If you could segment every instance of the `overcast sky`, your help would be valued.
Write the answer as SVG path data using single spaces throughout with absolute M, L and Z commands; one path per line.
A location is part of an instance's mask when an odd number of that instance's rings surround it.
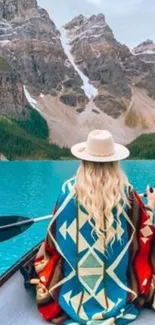
M 80 14 L 84 15 L 89 16 L 93 14 L 101 13 L 105 14 L 107 22 L 113 30 L 114 33 L 117 40 L 127 45 L 132 48 L 148 38 L 155 41 L 155 0 L 38 0 L 38 4 L 43 8 L 47 9 L 52 19 L 55 23 L 58 26 L 62 25 L 76 16 Z

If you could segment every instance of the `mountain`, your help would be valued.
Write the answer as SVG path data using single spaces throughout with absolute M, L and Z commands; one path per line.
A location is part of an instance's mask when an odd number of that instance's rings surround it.
M 132 50 L 132 54 L 135 55 L 145 55 L 149 54 L 153 55 L 154 54 L 155 56 L 155 45 L 153 41 L 149 39 L 147 39 L 147 40 L 141 43 L 136 47 Z
M 104 127 L 112 132 L 116 141 L 127 145 L 143 133 L 155 133 L 155 64 L 154 45 L 152 41 L 148 40 L 144 42 L 131 51 L 127 46 L 117 41 L 103 14 L 93 15 L 89 17 L 79 15 L 58 30 L 46 10 L 39 7 L 36 0 L 0 0 L 0 129 L 5 129 L 5 136 L 9 144 L 7 151 L 11 150 L 12 138 L 15 143 L 20 136 L 20 148 L 15 147 L 14 151 L 9 158 L 14 159 L 19 158 L 54 158 L 54 150 L 49 144 L 56 144 L 62 147 L 69 147 L 78 141 L 84 141 L 91 129 Z M 28 149 L 23 153 L 22 149 L 24 145 Z M 61 151 L 57 152 L 57 157 L 61 155 Z M 64 154 L 68 156 L 69 152 L 65 150 Z M 3 147 L 3 153 L 8 157 L 6 152 Z M 34 150 L 35 144 L 38 149 Z
M 73 19 L 72 21 L 65 25 L 65 29 L 68 31 L 68 35 L 70 42 L 72 54 L 74 55 L 75 61 L 79 67 L 88 77 L 98 89 L 98 95 L 95 99 L 95 104 L 106 113 L 115 118 L 119 117 L 124 112 L 131 98 L 131 90 L 128 84 L 127 76 L 125 74 L 122 65 L 122 60 L 131 54 L 129 50 L 125 45 L 122 45 L 115 39 L 112 31 L 106 22 L 105 17 L 102 13 L 98 15 L 94 15 L 88 18 L 81 15 Z
M 143 73 L 141 76 L 140 80 L 138 80 L 137 86 L 143 88 L 145 88 L 148 92 L 149 96 L 153 98 L 155 101 L 155 45 L 152 41 L 148 39 L 140 44 L 135 48 L 132 50 L 132 54 L 142 62 L 144 66 L 143 67 Z
M 12 116 L 18 118 L 22 115 L 23 117 L 28 115 L 27 113 L 26 105 L 28 104 L 26 99 L 24 95 L 23 85 L 21 79 L 20 74 L 10 66 L 4 57 L 0 57 L 0 114 L 6 115 L 12 117 Z
M 129 143 L 140 134 L 144 133 L 155 132 L 154 124 L 155 120 L 155 104 L 154 100 L 155 88 L 154 76 L 155 66 L 154 55 L 148 53 L 144 55 L 136 54 L 136 49 L 130 51 L 128 47 L 119 43 L 115 38 L 113 32 L 106 22 L 105 16 L 102 14 L 86 17 L 81 15 L 75 18 L 64 26 L 68 37 L 72 55 L 77 66 L 89 79 L 92 84 L 97 88 L 98 94 L 93 98 L 93 102 L 98 109 L 94 108 L 92 111 L 98 113 L 99 117 L 94 117 L 96 121 L 98 119 L 109 127 L 109 115 L 115 122 L 111 122 L 111 130 L 114 134 L 117 140 L 120 141 L 120 136 L 117 129 L 121 129 L 125 134 L 121 141 L 125 143 Z M 152 42 L 149 40 L 138 46 L 139 50 L 142 46 L 154 48 Z M 98 120 L 97 125 L 100 124 Z
M 62 91 L 63 96 L 63 87 L 70 83 L 71 84 L 72 96 L 75 93 L 76 99 L 75 99 L 78 103 L 78 92 L 79 90 L 80 101 L 82 95 L 84 95 L 80 87 L 81 81 L 78 75 L 67 59 L 62 48 L 60 40 L 60 34 L 54 23 L 50 18 L 46 10 L 40 8 L 35 0 L 31 1 L 27 0 L 0 0 L 1 13 L 0 14 L 0 56 L 5 58 L 14 71 L 18 71 L 21 77 L 22 83 L 29 86 L 32 93 L 39 95 L 41 92 L 45 94 L 51 94 L 56 96 L 58 92 Z M 76 93 L 73 89 L 76 88 Z
M 137 114 L 142 117 L 138 120 L 145 119 L 145 113 L 139 107 L 139 95 L 146 90 L 145 97 L 145 102 L 149 101 L 148 95 L 154 98 L 155 88 L 154 78 L 155 60 L 154 55 L 151 55 L 155 46 L 152 42 L 148 40 L 131 51 L 127 46 L 121 44 L 116 40 L 112 31 L 106 22 L 105 16 L 103 14 L 95 15 L 88 18 L 81 15 L 75 18 L 70 22 L 64 26 L 67 31 L 71 47 L 71 51 L 79 68 L 87 75 L 90 80 L 98 89 L 98 96 L 95 97 L 94 102 L 99 109 L 112 117 L 117 118 L 127 112 L 134 116 L 137 121 Z M 138 55 L 143 51 L 148 54 L 144 55 Z M 151 109 L 151 118 L 154 117 L 154 113 Z M 151 103 L 150 109 L 154 107 L 154 103 Z M 146 120 L 146 126 L 149 125 L 149 120 Z M 130 127 L 130 122 L 126 124 Z M 139 125 L 143 126 L 140 121 Z M 129 119 L 126 117 L 125 121 Z

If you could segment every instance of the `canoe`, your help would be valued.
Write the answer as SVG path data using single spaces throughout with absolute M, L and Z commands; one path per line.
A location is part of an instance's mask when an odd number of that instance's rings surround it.
M 6 283 L 14 274 L 22 268 L 22 266 L 23 266 L 27 264 L 32 260 L 33 260 L 42 242 L 41 242 L 32 249 L 25 255 L 14 265 L 4 274 L 0 277 L 0 287 Z
M 30 252 L 18 263 L 4 276 L 0 280 L 1 289 L 0 290 L 0 319 L 3 320 L 2 324 L 9 325 L 19 325 L 23 324 L 28 325 L 45 325 L 49 324 L 43 320 L 38 313 L 37 308 L 34 297 L 29 291 L 25 290 L 24 285 L 23 276 L 21 275 L 20 268 L 25 264 L 29 262 L 34 256 L 39 246 L 37 246 Z M 148 310 L 143 310 L 139 318 L 131 324 L 136 325 L 155 325 L 155 312 Z M 75 322 L 72 323 L 75 324 Z

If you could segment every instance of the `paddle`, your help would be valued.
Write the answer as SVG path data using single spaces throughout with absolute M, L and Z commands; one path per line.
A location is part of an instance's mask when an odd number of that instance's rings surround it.
M 30 219 L 25 217 L 17 216 L 8 216 L 0 217 L 0 242 L 2 242 L 12 238 L 24 232 L 32 225 L 37 222 L 38 222 L 50 219 L 52 216 L 53 215 L 49 215 L 47 216 L 41 217 L 34 219 Z M 139 194 L 140 197 L 147 197 L 147 196 L 146 192 L 145 194 Z M 152 187 L 150 187 L 150 192 L 153 193 L 153 191 L 154 191 Z
M 53 216 L 52 215 L 48 215 L 48 216 L 41 217 L 34 219 L 30 219 L 25 217 L 17 216 L 8 216 L 0 217 L 0 242 L 2 242 L 12 238 L 24 232 L 31 226 L 35 223 L 42 221 L 44 221 L 49 219 Z

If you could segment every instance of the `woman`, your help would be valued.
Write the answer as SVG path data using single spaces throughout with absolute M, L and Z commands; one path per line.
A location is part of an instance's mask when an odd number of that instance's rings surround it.
M 155 287 L 154 283 L 155 275 L 155 257 L 154 252 L 155 248 L 153 218 L 153 209 L 155 201 L 155 195 L 148 187 L 147 192 L 149 205 L 145 207 L 140 198 L 133 189 L 128 180 L 119 167 L 118 161 L 126 158 L 130 155 L 128 149 L 121 145 L 115 144 L 112 135 L 107 131 L 95 130 L 89 134 L 87 142 L 75 145 L 72 149 L 73 156 L 83 160 L 75 178 L 68 181 L 64 184 L 55 208 L 53 217 L 49 226 L 47 238 L 40 249 L 34 263 L 36 275 L 36 279 L 32 279 L 31 283 L 36 284 L 37 300 L 39 310 L 44 319 L 54 324 L 84 324 L 93 325 L 97 324 L 112 325 L 125 325 L 136 319 L 140 312 L 141 307 L 146 304 L 155 308 Z

